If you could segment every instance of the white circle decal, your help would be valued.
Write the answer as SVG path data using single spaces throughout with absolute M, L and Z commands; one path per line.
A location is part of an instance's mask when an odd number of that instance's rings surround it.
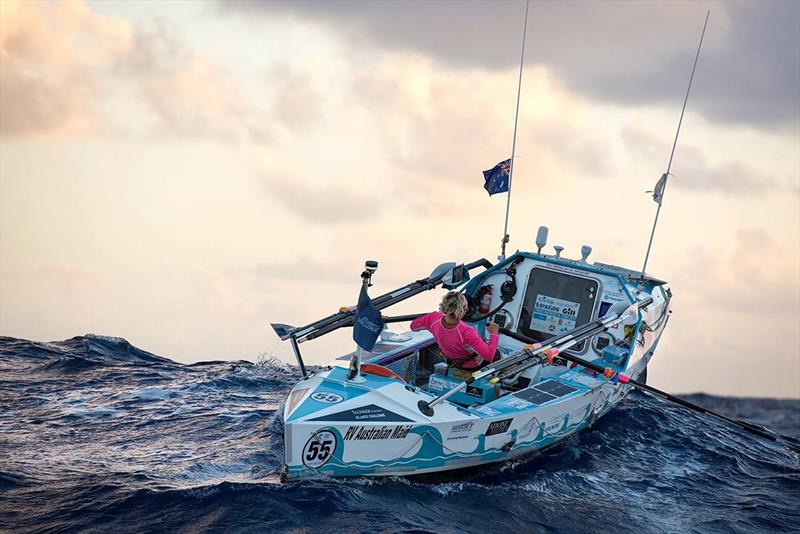
M 310 468 L 318 468 L 324 465 L 331 457 L 337 446 L 337 439 L 334 433 L 330 431 L 320 431 L 311 437 L 305 445 L 302 453 L 302 457 L 304 465 Z
M 344 400 L 342 396 L 336 393 L 324 392 L 316 392 L 311 395 L 311 399 L 321 402 L 331 404 L 335 404 L 343 401 Z

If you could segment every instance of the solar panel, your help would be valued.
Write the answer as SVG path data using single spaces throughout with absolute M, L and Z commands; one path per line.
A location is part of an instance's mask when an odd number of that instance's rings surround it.
M 518 397 L 537 405 L 543 404 L 557 398 L 555 396 L 545 392 L 530 388 L 529 389 L 525 389 L 514 394 L 514 396 Z
M 556 397 L 561 397 L 571 393 L 577 390 L 576 388 L 570 386 L 554 380 L 549 380 L 542 383 L 535 385 L 534 388 L 552 395 Z
M 564 396 L 570 394 L 578 389 L 554 380 L 548 380 L 542 383 L 515 393 L 514 396 L 521 398 L 534 404 L 540 405 Z

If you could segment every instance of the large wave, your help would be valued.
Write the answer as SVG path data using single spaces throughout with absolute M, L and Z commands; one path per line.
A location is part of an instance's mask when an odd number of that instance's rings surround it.
M 800 520 L 800 457 L 777 444 L 757 440 L 702 416 L 636 393 L 586 431 L 545 452 L 488 468 L 412 478 L 359 479 L 280 483 L 283 454 L 281 408 L 288 390 L 301 376 L 296 368 L 274 360 L 180 364 L 137 348 L 123 339 L 89 335 L 50 344 L 0 337 L 0 531 L 144 530 L 309 531 L 317 530 L 466 532 L 492 530 L 585 532 L 631 530 L 654 532 L 712 531 L 724 532 L 797 531 Z M 738 418 L 754 421 L 789 435 L 800 436 L 800 400 L 744 399 L 691 395 L 691 401 Z

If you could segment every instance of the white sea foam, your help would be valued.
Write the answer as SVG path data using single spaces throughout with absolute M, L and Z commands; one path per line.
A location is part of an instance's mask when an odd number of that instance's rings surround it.
M 92 339 L 109 342 L 115 344 L 124 344 L 128 342 L 124 338 L 118 337 L 101 335 L 92 333 L 88 333 L 85 337 Z

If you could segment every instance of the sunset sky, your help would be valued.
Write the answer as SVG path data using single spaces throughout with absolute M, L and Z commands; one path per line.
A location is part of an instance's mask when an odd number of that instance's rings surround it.
M 291 350 L 274 336 L 268 322 L 305 323 L 355 302 L 364 259 L 380 260 L 373 291 L 377 294 L 422 277 L 442 262 L 497 258 L 506 196 L 486 196 L 481 171 L 510 156 L 524 2 L 167 2 L 123 1 L 52 2 L 0 1 L 0 333 L 45 342 L 91 333 L 123 337 L 140 348 L 184 362 L 217 359 L 254 359 L 264 353 L 292 362 Z M 647 272 L 671 282 L 674 313 L 648 373 L 651 384 L 673 392 L 703 391 L 726 395 L 800 397 L 800 2 L 531 2 L 510 223 L 511 249 L 533 250 L 537 226 L 550 226 L 550 245 L 563 244 L 567 257 L 578 257 L 581 244 L 593 245 L 592 260 L 640 269 L 656 205 L 646 193 L 664 172 L 706 10 L 711 15 Z M 303 346 L 309 363 L 322 363 L 352 348 L 349 330 Z M 409 313 L 431 309 L 442 293 L 434 291 L 396 310 Z

